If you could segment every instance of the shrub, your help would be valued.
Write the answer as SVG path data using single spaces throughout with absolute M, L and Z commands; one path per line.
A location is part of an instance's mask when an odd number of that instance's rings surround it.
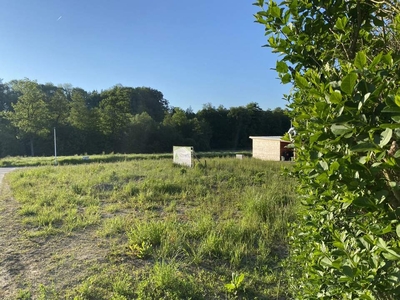
M 305 221 L 292 227 L 291 262 L 292 291 L 295 297 L 303 299 L 398 299 L 400 294 L 400 217 L 400 152 L 397 147 L 400 133 L 399 44 L 400 30 L 399 3 L 392 1 L 284 1 L 280 6 L 273 0 L 266 5 L 260 0 L 255 4 L 266 9 L 256 14 L 257 21 L 265 25 L 269 48 L 283 55 L 275 67 L 283 83 L 293 83 L 293 92 L 286 97 L 290 101 L 291 115 L 297 134 L 295 141 L 297 163 L 294 172 L 300 182 L 300 193 L 305 207 L 302 212 Z

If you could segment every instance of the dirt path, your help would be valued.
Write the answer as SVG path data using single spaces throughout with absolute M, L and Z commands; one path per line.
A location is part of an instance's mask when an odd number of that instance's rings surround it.
M 39 286 L 43 285 L 54 290 L 64 290 L 70 287 L 75 286 L 89 274 L 95 272 L 91 267 L 102 265 L 106 260 L 108 247 L 98 243 L 94 229 L 68 235 L 54 236 L 46 238 L 27 238 L 25 225 L 21 221 L 21 217 L 18 213 L 19 203 L 14 199 L 7 183 L 0 183 L 0 299 L 17 299 L 17 295 L 23 291 L 29 291 L 33 299 L 38 299 L 42 292 Z M 0 181 L 5 173 L 0 167 Z M 54 299 L 50 294 L 46 299 Z
M 1 186 L 3 178 L 4 178 L 4 175 L 16 169 L 17 168 L 0 168 L 0 186 Z

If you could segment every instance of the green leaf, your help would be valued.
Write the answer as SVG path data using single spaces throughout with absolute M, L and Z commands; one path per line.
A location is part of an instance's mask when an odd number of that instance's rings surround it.
M 367 157 L 366 156 L 362 156 L 361 158 L 360 156 L 359 163 L 361 164 L 365 164 L 367 161 Z
M 388 65 L 391 66 L 393 63 L 393 59 L 390 53 L 387 54 L 382 57 L 384 62 Z
M 321 160 L 320 162 L 319 160 L 319 164 L 324 171 L 328 170 L 328 165 L 325 161 Z
M 345 248 L 342 242 L 338 241 L 334 241 L 336 242 L 333 242 L 333 246 L 334 246 L 342 250 L 346 249 Z
M 392 232 L 392 227 L 390 223 L 389 225 L 384 228 L 381 232 L 380 234 L 383 234 L 381 235 L 386 234 Z
M 382 249 L 384 250 L 388 250 L 388 247 L 386 243 L 382 238 L 378 238 L 377 246 Z
M 336 91 L 335 91 L 331 93 L 330 97 L 330 101 L 333 103 L 337 104 L 341 103 L 342 99 L 342 96 L 340 92 Z
M 377 150 L 377 148 L 375 144 L 366 142 L 367 143 L 363 143 L 357 144 L 356 146 L 349 148 L 354 152 L 361 152 Z
M 244 273 L 241 273 L 239 277 L 238 277 L 236 281 L 238 286 L 239 285 L 240 285 L 244 279 L 245 276 Z
M 287 35 L 289 35 L 292 31 L 290 27 L 289 26 L 285 26 L 282 28 L 282 32 L 286 34 Z
M 395 95 L 395 104 L 400 107 L 400 95 Z
M 387 113 L 399 113 L 400 115 L 400 107 L 394 106 L 387 106 L 383 108 L 382 112 Z
M 332 262 L 329 258 L 325 257 L 320 261 L 320 262 L 322 266 L 326 266 L 330 267 L 332 266 Z
M 342 269 L 343 274 L 344 274 L 349 277 L 352 278 L 353 278 L 354 275 L 353 270 L 350 266 L 343 266 Z
M 367 242 L 365 240 L 362 236 L 360 239 L 359 237 L 359 240 L 362 244 L 364 247 L 365 248 L 368 250 L 371 248 L 370 244 Z
M 296 72 L 295 78 L 295 82 L 298 87 L 302 89 L 308 89 L 309 87 L 308 81 L 303 77 L 297 73 Z
M 384 147 L 391 139 L 392 138 L 393 130 L 389 128 L 386 128 L 381 134 L 381 139 L 379 145 L 380 147 Z
M 340 167 L 340 163 L 336 161 L 334 162 L 330 165 L 330 169 L 331 171 L 335 171 L 339 169 Z
M 234 291 L 236 288 L 236 286 L 234 284 L 230 283 L 226 284 L 225 283 L 225 288 L 230 292 Z
M 385 124 L 381 124 L 380 126 L 382 129 L 386 128 L 397 129 L 395 130 L 400 130 L 400 124 L 390 123 L 392 124 L 386 123 Z M 396 116 L 392 116 L 392 119 L 395 120 L 395 118 L 393 117 L 400 117 L 400 116 Z
M 260 6 L 258 7 L 263 7 L 264 1 L 265 0 L 256 0 L 258 1 L 254 3 L 251 5 Z
M 355 73 L 350 73 L 343 78 L 341 85 L 341 90 L 347 94 L 352 94 L 357 80 L 357 74 Z
M 400 236 L 400 225 L 399 223 L 396 227 L 396 233 L 399 238 Z
M 270 11 L 272 16 L 276 18 L 281 18 L 281 11 L 279 7 L 275 5 L 271 6 L 270 7 Z
M 281 80 L 283 84 L 287 84 L 287 83 L 291 82 L 291 75 L 288 73 L 286 73 L 281 79 Z
M 381 60 L 383 55 L 382 52 L 380 53 L 376 56 L 375 57 L 369 66 L 369 69 L 372 70 Z
M 331 126 L 331 130 L 334 135 L 339 136 L 337 135 L 342 135 L 352 131 L 353 129 L 353 128 L 347 125 L 341 124 L 334 124 Z
M 400 256 L 396 254 L 393 254 L 393 252 L 385 252 L 387 253 L 382 253 L 384 257 L 388 260 L 390 260 L 395 261 L 400 259 Z
M 335 24 L 335 27 L 340 30 L 344 30 L 344 28 L 345 30 L 344 25 L 341 18 L 338 18 Z
M 383 252 L 384 257 L 390 260 L 400 260 L 400 254 L 394 251 L 394 250 L 387 247 L 384 249 L 388 252 L 384 253 Z
M 345 133 L 344 138 L 346 138 L 347 139 L 352 137 L 354 134 L 353 132 L 350 132 L 346 134 Z
M 372 93 L 366 93 L 363 97 L 363 103 L 365 103 L 369 98 L 371 94 Z
M 396 106 L 395 102 L 394 101 L 394 97 L 392 95 L 388 95 L 390 96 L 386 97 L 385 101 L 386 105 L 390 107 L 395 106 Z
M 310 119 L 310 115 L 306 114 L 304 114 L 304 113 L 296 117 L 296 121 L 308 120 Z
M 369 294 L 365 293 L 360 295 L 360 300 L 375 300 L 376 298 Z
M 286 63 L 282 61 L 277 61 L 276 66 L 276 71 L 279 73 L 287 73 L 288 71 L 288 67 Z
M 359 69 L 363 69 L 366 64 L 367 60 L 366 55 L 363 51 L 361 51 L 357 53 L 356 56 L 354 63 L 355 66 Z

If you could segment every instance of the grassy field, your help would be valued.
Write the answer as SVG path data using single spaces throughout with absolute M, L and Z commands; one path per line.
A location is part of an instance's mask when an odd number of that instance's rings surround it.
M 3 279 L 4 298 L 17 299 L 287 299 L 286 290 L 285 271 L 280 264 L 287 254 L 287 223 L 293 221 L 296 208 L 295 182 L 281 174 L 282 163 L 266 162 L 247 158 L 240 160 L 229 158 L 210 158 L 191 169 L 173 165 L 170 159 L 127 160 L 115 163 L 94 163 L 76 166 L 47 166 L 18 170 L 5 176 L 12 191 L 3 189 L 0 226 L 9 233 L 0 237 L 9 241 L 0 260 L 5 268 Z M 15 269 L 15 260 L 23 265 Z
M 0 159 L 0 167 L 15 167 L 38 166 L 63 165 L 73 165 L 93 163 L 125 162 L 134 160 L 163 159 L 172 159 L 172 153 L 164 153 L 160 154 L 113 154 L 91 155 L 81 155 L 53 157 L 49 156 L 50 157 L 6 157 Z M 251 157 L 251 151 L 217 151 L 215 152 L 196 152 L 195 157 L 198 159 L 224 157 L 235 157 L 237 154 L 241 154 L 246 157 Z

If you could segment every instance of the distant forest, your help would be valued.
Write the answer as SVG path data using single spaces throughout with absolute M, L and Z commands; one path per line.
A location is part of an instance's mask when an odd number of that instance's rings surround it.
M 216 107 L 206 103 L 198 112 L 170 106 L 160 91 L 147 87 L 128 87 L 117 85 L 109 89 L 100 91 L 86 91 L 68 84 L 56 86 L 50 83 L 43 84 L 27 79 L 4 82 L 0 80 L 0 157 L 24 155 L 50 156 L 54 154 L 53 135 L 53 127 L 57 130 L 57 151 L 59 155 L 111 153 L 155 153 L 172 152 L 172 145 L 182 145 L 193 146 L 196 151 L 221 150 L 242 150 L 251 148 L 250 135 L 282 135 L 290 128 L 290 120 L 286 115 L 284 109 L 262 110 L 257 103 L 251 102 L 245 106 L 226 108 L 222 106 Z

